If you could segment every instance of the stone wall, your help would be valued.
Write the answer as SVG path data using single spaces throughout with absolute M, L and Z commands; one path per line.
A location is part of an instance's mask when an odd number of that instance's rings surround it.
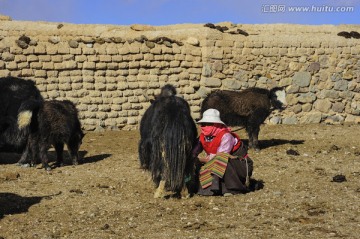
M 34 80 L 45 99 L 68 99 L 74 102 L 79 110 L 82 123 L 86 130 L 117 129 L 128 129 L 137 128 L 142 115 L 149 105 L 149 100 L 160 91 L 161 86 L 168 83 L 174 84 L 182 96 L 189 102 L 194 118 L 198 118 L 201 103 L 206 94 L 215 89 L 241 90 L 253 86 L 268 88 L 279 86 L 286 87 L 289 106 L 285 111 L 273 113 L 266 123 L 279 124 L 360 122 L 360 39 L 337 36 L 340 31 L 360 31 L 360 25 L 322 26 L 286 25 L 279 24 L 265 25 L 246 25 L 226 23 L 216 24 L 224 28 L 215 29 L 198 24 L 189 24 L 165 26 L 153 26 L 135 25 L 129 26 L 107 25 L 79 25 L 59 23 L 12 21 L 4 16 L 0 21 L 0 77 L 11 75 Z

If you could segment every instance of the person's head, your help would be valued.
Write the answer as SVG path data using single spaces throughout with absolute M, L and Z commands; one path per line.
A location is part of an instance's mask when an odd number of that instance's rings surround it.
M 210 108 L 210 109 L 207 110 L 203 112 L 202 120 L 201 118 L 197 123 L 200 124 L 201 131 L 204 135 L 209 136 L 214 134 L 217 130 L 225 127 L 225 123 L 221 120 L 220 116 L 220 112 L 218 110 Z

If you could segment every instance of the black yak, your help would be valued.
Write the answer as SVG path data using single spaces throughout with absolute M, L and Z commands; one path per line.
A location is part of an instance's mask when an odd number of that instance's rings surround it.
M 194 160 L 191 152 L 197 136 L 197 129 L 190 113 L 190 108 L 187 102 L 183 99 L 176 96 L 176 89 L 171 85 L 165 85 L 162 89 L 160 95 L 156 97 L 144 114 L 141 120 L 140 127 L 139 156 L 141 167 L 151 172 L 153 181 L 157 188 L 154 197 L 157 198 L 166 196 L 166 191 L 170 191 L 179 196 L 181 192 L 185 187 L 185 177 L 189 178 L 193 176 L 194 164 Z
M 29 132 L 29 127 L 24 127 L 25 125 L 29 125 L 32 117 L 32 112 L 34 108 L 38 107 L 43 103 L 43 99 L 39 91 L 33 81 L 14 77 L 1 77 L 0 80 L 0 152 L 22 152 L 26 146 Z
M 31 158 L 31 164 L 36 164 L 38 153 L 43 166 L 46 170 L 50 170 L 48 163 L 47 151 L 52 144 L 54 146 L 57 155 L 56 166 L 62 166 L 63 162 L 63 152 L 64 144 L 66 144 L 74 165 L 78 164 L 79 160 L 78 151 L 81 144 L 84 134 L 81 128 L 81 124 L 78 118 L 78 113 L 76 107 L 71 101 L 65 100 L 63 101 L 54 100 L 50 101 L 45 101 L 41 107 L 36 112 L 31 123 L 30 128 L 29 144 L 18 164 L 24 164 L 28 162 L 29 153 Z
M 281 110 L 286 106 L 285 91 L 282 87 L 276 87 L 270 90 L 259 88 L 250 88 L 239 92 L 224 90 L 217 90 L 206 97 L 202 103 L 201 108 L 201 114 L 206 110 L 210 108 L 214 108 L 220 111 L 220 116 L 223 122 L 229 126 L 244 126 L 249 138 L 249 147 L 259 151 L 258 137 L 260 129 L 260 126 L 270 114 L 273 109 L 279 109 Z

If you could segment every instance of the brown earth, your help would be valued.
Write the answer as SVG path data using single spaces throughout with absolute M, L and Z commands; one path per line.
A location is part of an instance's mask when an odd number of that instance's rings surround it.
M 81 148 L 85 163 L 77 166 L 65 166 L 48 172 L 38 168 L 23 168 L 14 164 L 19 156 L 8 154 L 0 154 L 0 238 L 187 238 L 358 238 L 360 231 L 360 203 L 359 199 L 360 187 L 360 125 L 264 125 L 260 133 L 262 151 L 258 154 L 250 149 L 250 155 L 254 161 L 254 178 L 264 182 L 264 188 L 247 194 L 227 197 L 207 197 L 197 196 L 187 199 L 153 199 L 154 188 L 148 173 L 139 169 L 137 147 L 139 131 L 125 131 L 96 133 L 91 132 L 86 135 Z M 332 181 L 335 175 L 344 175 L 347 181 L 341 183 Z M 246 139 L 243 129 L 239 134 Z

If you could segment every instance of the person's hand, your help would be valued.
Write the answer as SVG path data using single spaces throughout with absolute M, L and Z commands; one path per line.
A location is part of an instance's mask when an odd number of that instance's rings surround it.
M 198 157 L 198 158 L 200 162 L 205 164 L 206 163 L 209 161 L 208 157 Z

